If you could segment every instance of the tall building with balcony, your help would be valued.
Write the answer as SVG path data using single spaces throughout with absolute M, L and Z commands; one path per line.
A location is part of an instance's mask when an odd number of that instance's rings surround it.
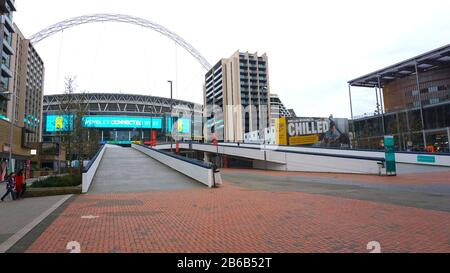
M 11 34 L 10 43 L 11 50 L 15 54 L 11 56 L 2 55 L 3 60 L 7 60 L 8 68 L 11 74 L 9 78 L 2 78 L 2 83 L 8 92 L 4 113 L 0 121 L 0 144 L 2 148 L 0 151 L 0 161 L 5 161 L 9 160 L 10 152 L 12 161 L 8 165 L 16 170 L 23 168 L 29 163 L 33 165 L 34 158 L 30 150 L 38 148 L 38 144 L 41 140 L 42 124 L 42 115 L 44 72 L 44 65 L 42 60 L 28 39 L 26 39 L 17 26 L 13 24 L 15 32 Z M 3 67 L 2 65 L 2 77 L 3 75 Z
M 13 75 L 10 66 L 11 56 L 15 53 L 11 45 L 12 41 L 12 36 L 15 31 L 12 21 L 12 13 L 16 11 L 15 4 L 13 0 L 0 0 L 0 44 L 1 64 L 0 71 L 1 69 L 0 78 L 0 119 L 4 119 L 8 120 L 7 113 L 7 102 L 10 97 L 9 82 Z
M 268 67 L 268 58 L 266 54 L 260 55 L 257 53 L 241 52 L 237 51 L 229 58 L 222 59 L 210 70 L 205 74 L 204 95 L 205 115 L 208 119 L 208 128 L 204 134 L 207 141 L 211 141 L 214 131 L 218 141 L 233 142 L 242 142 L 244 139 L 244 134 L 257 130 L 263 130 L 268 127 L 270 120 L 270 102 L 269 97 L 270 91 Z
M 12 45 L 16 53 L 11 61 L 11 65 L 14 77 L 10 82 L 10 89 L 15 94 L 16 102 L 16 106 L 12 108 L 11 99 L 8 114 L 15 108 L 15 121 L 19 126 L 24 127 L 24 144 L 36 143 L 41 141 L 42 123 L 43 90 L 44 86 L 44 75 L 45 71 L 43 61 L 30 41 L 24 37 L 17 26 L 15 25 L 16 32 L 13 36 Z

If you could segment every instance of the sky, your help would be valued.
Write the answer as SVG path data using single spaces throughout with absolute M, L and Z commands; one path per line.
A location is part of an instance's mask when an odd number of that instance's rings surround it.
M 279 95 L 286 107 L 294 109 L 298 116 L 309 116 L 322 117 L 332 114 L 336 117 L 351 117 L 347 81 L 450 43 L 450 0 L 408 1 L 399 0 L 347 1 L 229 0 L 225 1 L 209 0 L 166 0 L 162 1 L 140 0 L 17 0 L 14 21 L 27 38 L 53 24 L 77 16 L 100 13 L 115 13 L 136 16 L 164 26 L 179 35 L 196 49 L 213 65 L 223 58 L 229 57 L 238 50 L 268 54 L 269 66 L 270 91 Z M 45 94 L 59 94 L 64 92 L 64 80 L 68 77 L 76 77 L 77 92 L 104 92 L 140 94 L 169 97 L 170 91 L 167 79 L 174 82 L 173 98 L 202 103 L 205 70 L 190 54 L 170 39 L 152 30 L 130 24 L 99 22 L 66 29 L 36 44 L 36 48 L 45 64 Z M 354 116 L 375 111 L 375 90 L 366 88 L 353 88 L 352 93 Z

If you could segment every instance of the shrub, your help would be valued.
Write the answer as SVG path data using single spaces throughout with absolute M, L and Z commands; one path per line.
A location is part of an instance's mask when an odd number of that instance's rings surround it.
M 55 187 L 68 187 L 77 186 L 81 184 L 82 182 L 82 178 L 81 174 L 72 174 L 74 175 L 56 176 L 52 176 L 47 178 L 43 180 L 34 182 L 31 187 L 34 188 Z

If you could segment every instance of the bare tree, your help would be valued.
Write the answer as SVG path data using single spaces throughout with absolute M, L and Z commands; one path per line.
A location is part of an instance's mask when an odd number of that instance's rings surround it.
M 79 93 L 75 95 L 76 87 L 76 82 L 75 84 L 76 77 L 66 77 L 65 84 L 65 95 L 62 103 L 61 104 L 62 111 L 66 118 L 68 118 L 67 125 L 69 130 L 64 134 L 63 143 L 67 153 L 69 161 L 76 160 L 80 162 L 93 156 L 96 152 L 99 146 L 99 135 L 97 130 L 84 127 L 84 117 L 87 112 L 87 106 L 85 93 Z M 80 168 L 82 168 L 82 164 L 80 164 Z

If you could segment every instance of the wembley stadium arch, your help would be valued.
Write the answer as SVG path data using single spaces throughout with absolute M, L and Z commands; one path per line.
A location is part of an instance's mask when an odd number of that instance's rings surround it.
M 84 106 L 83 126 L 96 129 L 100 133 L 101 143 L 128 144 L 132 142 L 147 143 L 152 139 L 163 140 L 174 132 L 182 138 L 201 140 L 203 124 L 202 117 L 202 105 L 189 102 L 159 97 L 128 94 L 100 93 L 48 95 L 44 96 L 43 113 L 43 140 L 47 142 L 56 142 L 61 133 L 73 130 L 74 114 L 63 107 L 68 100 Z M 32 44 L 35 45 L 47 38 L 66 29 L 86 24 L 101 22 L 114 22 L 130 24 L 143 27 L 157 32 L 169 38 L 188 52 L 206 70 L 211 69 L 211 65 L 202 54 L 178 34 L 161 25 L 145 19 L 133 16 L 121 14 L 111 14 L 101 13 L 81 16 L 70 18 L 47 27 L 36 33 L 29 38 Z
M 179 35 L 165 27 L 161 25 L 145 19 L 133 16 L 121 14 L 108 14 L 93 14 L 70 18 L 47 27 L 40 31 L 30 37 L 30 41 L 35 45 L 41 41 L 53 35 L 66 29 L 85 24 L 100 22 L 114 22 L 125 23 L 140 26 L 157 32 L 169 38 L 186 50 L 191 55 L 195 58 L 204 69 L 208 70 L 212 67 L 205 57 L 189 43 Z

